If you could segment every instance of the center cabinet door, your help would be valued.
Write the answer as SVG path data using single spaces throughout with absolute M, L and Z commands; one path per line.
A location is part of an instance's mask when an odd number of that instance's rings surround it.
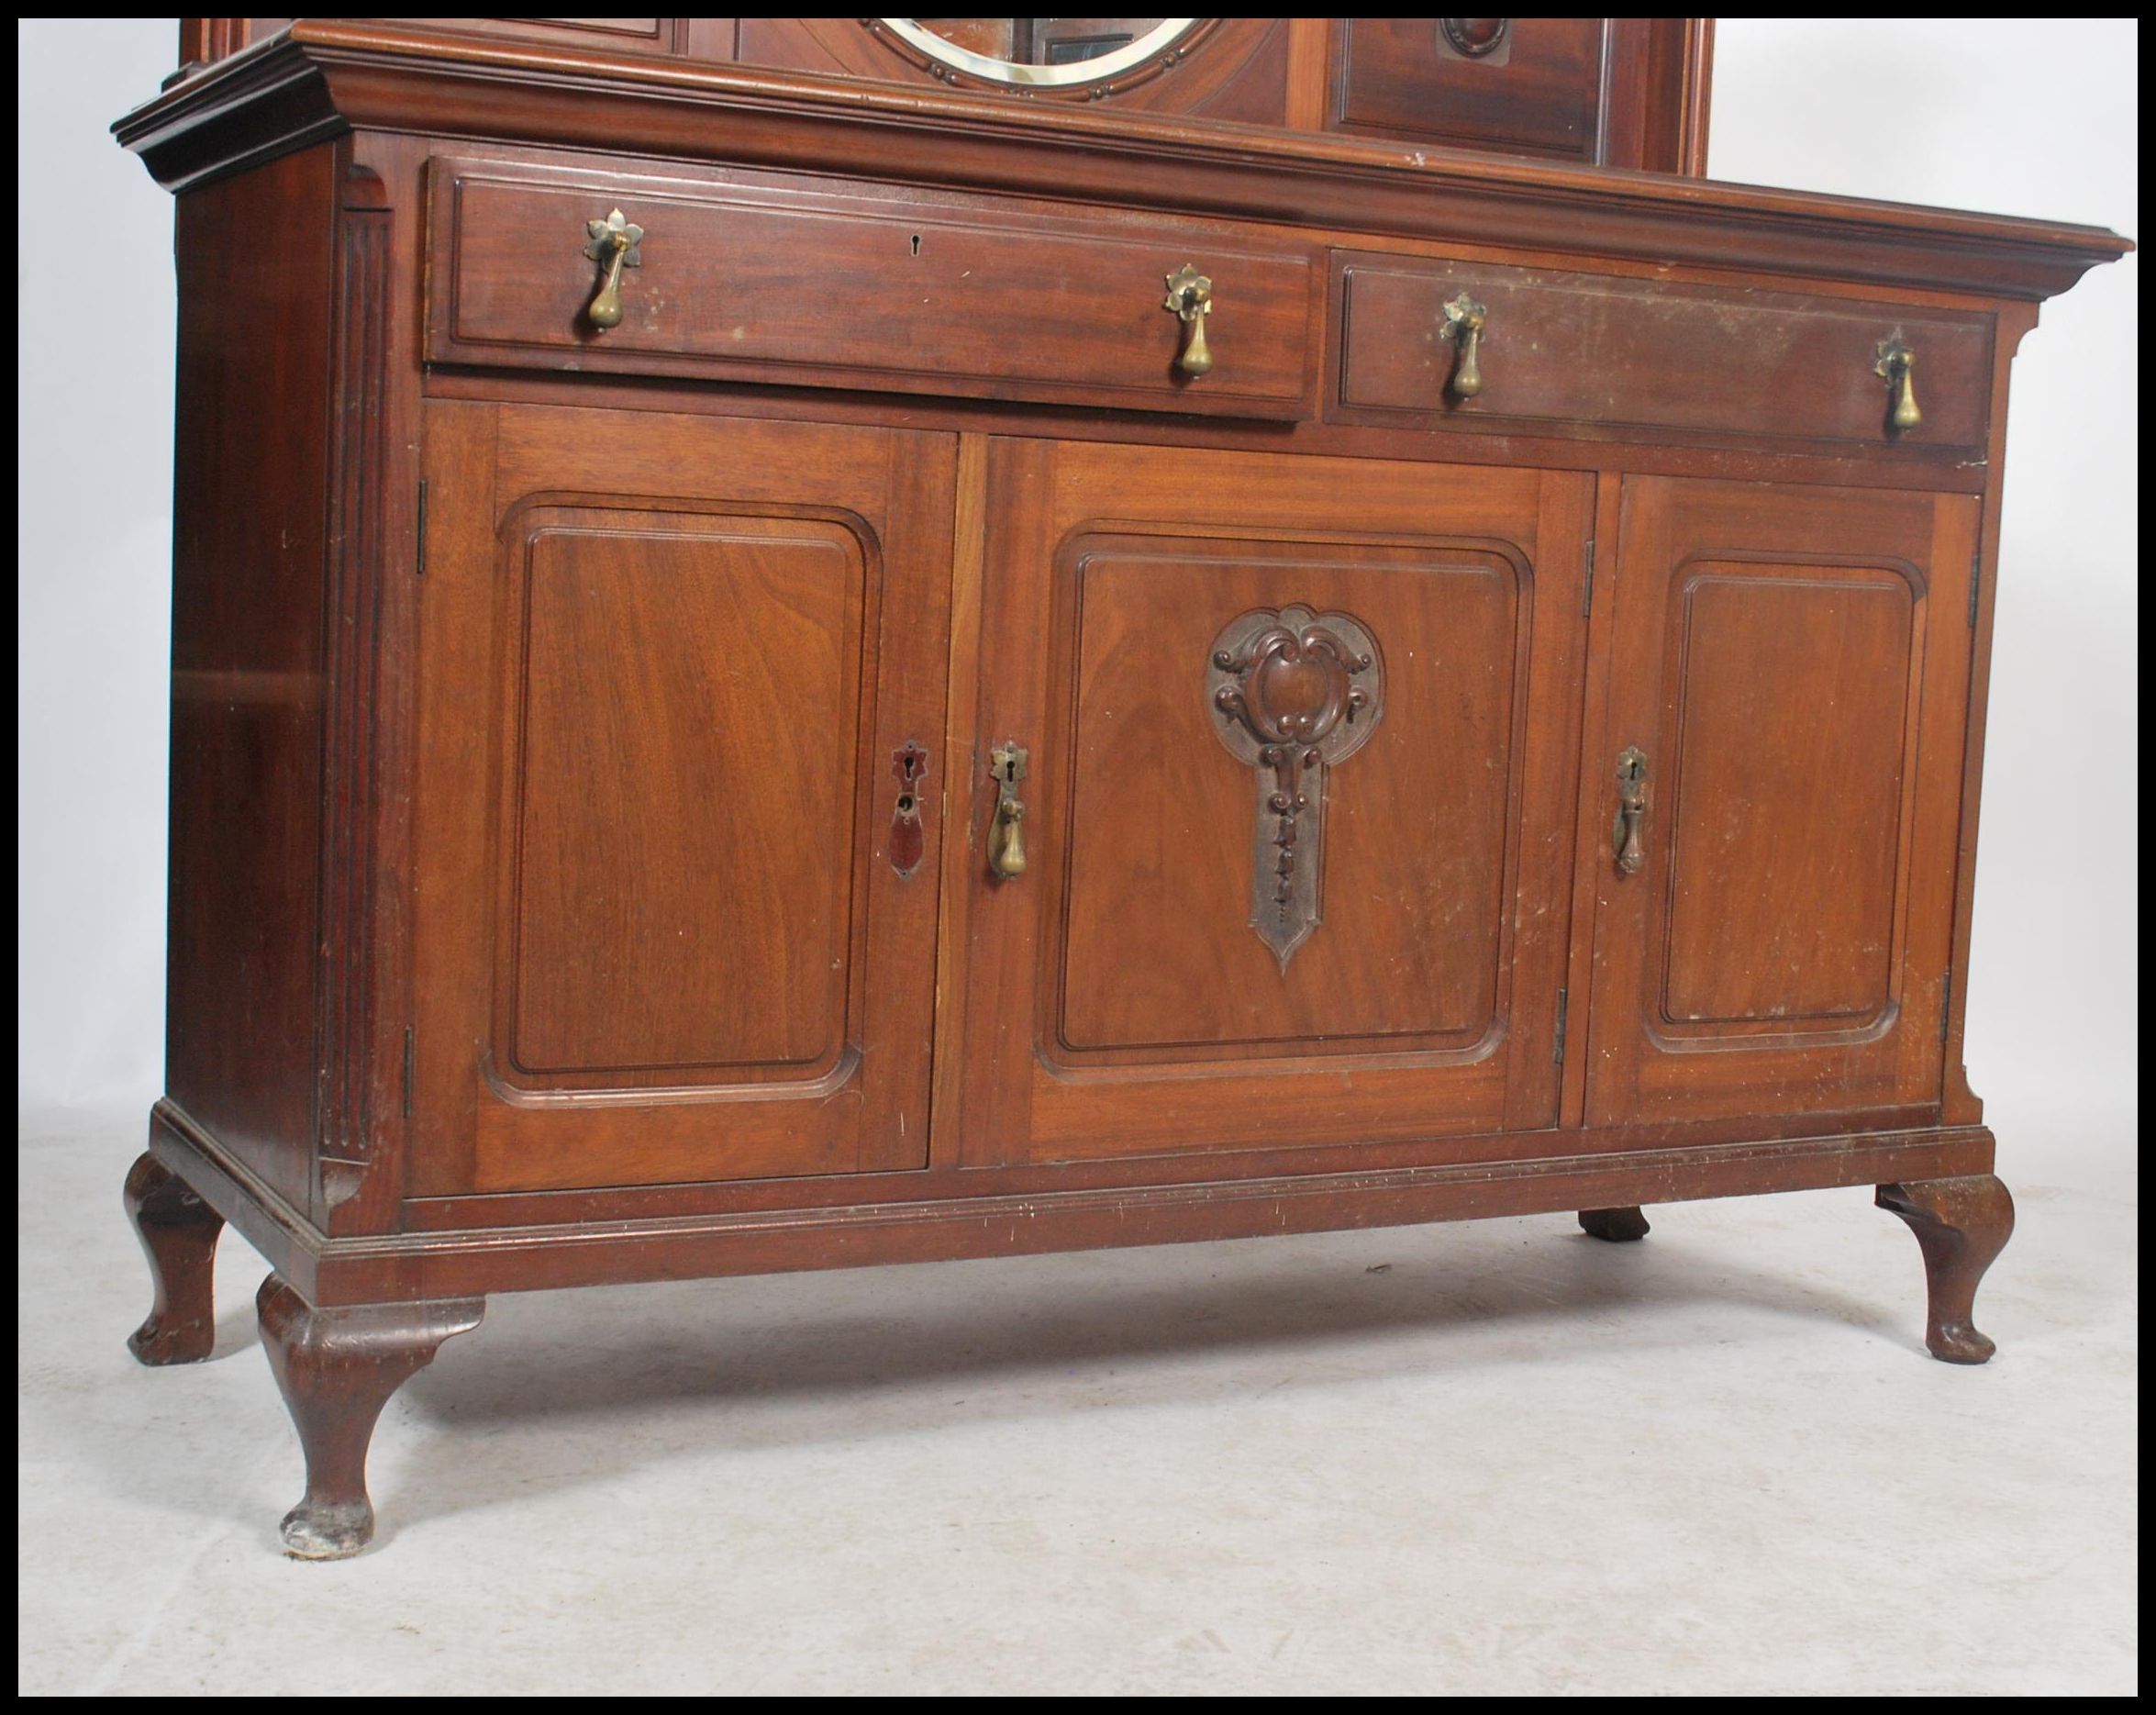
M 980 564 L 961 563 L 960 671 L 977 679 L 971 807 L 954 799 L 946 885 L 948 996 L 963 993 L 962 1016 L 945 1019 L 946 1062 L 961 1069 L 938 1097 L 939 1158 L 977 1164 L 1415 1141 L 1555 1123 L 1589 477 L 1568 473 L 1041 441 L 992 440 L 972 478 L 986 518 Z M 1007 783 L 1026 864 L 1006 876 L 1010 825 L 997 826 Z M 996 780 L 997 752 L 1026 752 L 1023 778 Z
M 426 1194 L 591 1187 L 920 1167 L 927 1154 L 955 441 L 950 436 L 690 416 L 438 403 L 428 407 L 416 839 L 415 1192 Z

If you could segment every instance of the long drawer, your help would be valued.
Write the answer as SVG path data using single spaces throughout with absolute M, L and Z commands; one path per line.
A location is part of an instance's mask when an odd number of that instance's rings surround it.
M 1343 324 L 1338 414 L 1398 422 L 1408 412 L 1428 424 L 1589 436 L 1663 432 L 1968 455 L 1984 445 L 1992 366 L 1992 317 L 1866 300 L 1465 262 L 1350 253 L 1339 260 Z M 1457 384 L 1462 351 L 1457 325 L 1447 338 L 1447 306 L 1465 300 L 1482 314 L 1478 391 L 1462 397 Z M 1920 420 L 1897 428 L 1895 377 L 1880 373 L 1884 348 L 1897 339 L 1912 356 L 1908 380 Z
M 440 157 L 432 162 L 427 352 L 431 362 L 672 375 L 906 391 L 1286 419 L 1312 415 L 1322 296 L 1314 255 L 1297 245 L 1263 243 L 1220 224 L 1044 214 L 981 197 L 881 202 L 871 189 L 758 178 L 667 178 Z M 1195 378 L 1181 368 L 1190 329 L 1166 304 L 1168 277 L 1188 264 L 1213 283 L 1212 310 L 1202 320 L 1213 366 Z M 599 327 L 590 306 L 605 284 L 606 247 L 588 228 L 617 212 L 642 236 L 618 278 L 619 322 Z

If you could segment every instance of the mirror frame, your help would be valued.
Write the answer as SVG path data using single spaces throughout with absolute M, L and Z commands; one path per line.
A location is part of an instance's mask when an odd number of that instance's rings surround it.
M 940 65 L 984 82 L 1022 89 L 1069 89 L 1101 83 L 1177 50 L 1203 19 L 1163 19 L 1155 28 L 1125 46 L 1097 57 L 1063 65 L 1019 64 L 982 55 L 953 43 L 909 19 L 883 18 L 875 21 L 893 36 Z

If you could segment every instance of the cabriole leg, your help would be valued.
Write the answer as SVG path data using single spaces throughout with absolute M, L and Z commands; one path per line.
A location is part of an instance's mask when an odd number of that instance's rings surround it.
M 2015 1217 L 2011 1197 L 2002 1182 L 1991 1175 L 1882 1186 L 1877 1189 L 1876 1205 L 1899 1216 L 1915 1233 L 1922 1252 L 1928 1285 L 1928 1347 L 1934 1357 L 1949 1363 L 1982 1364 L 1995 1353 L 1995 1342 L 1973 1326 L 1973 1301 L 1978 1284 L 2012 1233 Z
M 480 1324 L 484 1300 L 469 1299 L 316 1309 L 274 1273 L 258 1292 L 257 1304 L 265 1352 L 302 1442 L 306 1470 L 306 1496 L 281 1522 L 286 1553 L 306 1559 L 338 1559 L 357 1554 L 373 1534 L 374 1517 L 365 1486 L 365 1464 L 372 1434 L 383 1408 L 399 1386 L 429 1363 L 443 1342 Z
M 211 1355 L 215 1338 L 213 1280 L 215 1253 L 224 1219 L 178 1176 L 147 1153 L 137 1160 L 124 1182 L 124 1205 L 150 1264 L 154 1300 L 149 1316 L 128 1339 L 129 1351 L 145 1365 L 162 1365 L 200 1361 Z
M 1636 1207 L 1580 1210 L 1578 1218 L 1582 1229 L 1593 1237 L 1610 1242 L 1634 1242 L 1644 1238 L 1650 1230 L 1641 1209 Z

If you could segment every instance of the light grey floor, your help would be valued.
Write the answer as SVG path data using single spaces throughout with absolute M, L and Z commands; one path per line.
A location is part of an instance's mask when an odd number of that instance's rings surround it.
M 2091 1192 L 2017 1182 L 2022 1225 L 1979 1304 L 2002 1354 L 1984 1370 L 1953 1370 L 1922 1355 L 1920 1268 L 1914 1241 L 1860 1190 L 1661 1208 L 1644 1245 L 1599 1245 L 1561 1217 L 1107 1253 L 499 1298 L 384 1414 L 371 1467 L 382 1532 L 355 1562 L 303 1565 L 278 1554 L 273 1524 L 299 1490 L 298 1451 L 256 1344 L 250 1301 L 262 1265 L 227 1235 L 217 1357 L 204 1365 L 147 1372 L 122 1347 L 148 1297 L 118 1192 L 142 1129 L 132 1117 L 26 1125 L 20 1263 L 21 1687 L 41 1693 L 589 1692 L 828 1693 L 2129 1692 L 2137 1687 L 2136 1245 L 2131 1186 Z

